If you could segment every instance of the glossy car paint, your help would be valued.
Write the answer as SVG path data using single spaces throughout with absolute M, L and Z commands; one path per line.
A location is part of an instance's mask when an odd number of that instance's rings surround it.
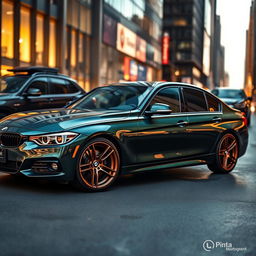
M 217 142 L 225 132 L 230 132 L 235 135 L 239 143 L 239 157 L 245 153 L 248 141 L 248 130 L 243 121 L 241 112 L 233 110 L 220 100 L 221 112 L 209 112 L 191 113 L 183 112 L 178 114 L 147 116 L 145 112 L 148 103 L 158 90 L 166 86 L 191 87 L 185 84 L 157 82 L 149 85 L 150 89 L 148 95 L 138 109 L 130 111 L 103 113 L 78 110 L 69 108 L 18 113 L 8 116 L 0 121 L 0 132 L 17 133 L 24 136 L 24 143 L 17 148 L 5 148 L 7 152 L 7 163 L 0 163 L 0 171 L 13 173 L 20 172 L 26 176 L 62 179 L 68 181 L 73 180 L 77 165 L 78 158 L 82 151 L 84 145 L 93 138 L 99 136 L 107 138 L 115 144 L 120 153 L 122 169 L 122 173 L 126 173 L 164 168 L 210 163 L 215 155 Z M 76 132 L 80 135 L 68 144 L 54 146 L 40 146 L 26 139 L 27 136 L 52 133 L 64 131 Z M 43 162 L 53 161 L 60 165 L 60 171 L 56 172 L 52 170 L 44 174 L 33 172 L 32 165 Z M 14 170 L 14 164 L 18 170 Z

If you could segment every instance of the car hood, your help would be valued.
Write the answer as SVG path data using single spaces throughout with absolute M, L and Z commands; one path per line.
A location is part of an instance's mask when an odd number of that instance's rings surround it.
M 0 131 L 9 132 L 15 132 L 20 133 L 25 135 L 29 135 L 38 134 L 38 131 L 44 133 L 56 132 L 60 132 L 66 130 L 70 130 L 88 125 L 99 124 L 113 121 L 123 119 L 129 116 L 130 112 L 97 112 L 95 111 L 70 109 L 64 108 L 66 109 L 58 109 L 44 110 L 25 112 L 16 113 L 8 116 L 0 120 Z

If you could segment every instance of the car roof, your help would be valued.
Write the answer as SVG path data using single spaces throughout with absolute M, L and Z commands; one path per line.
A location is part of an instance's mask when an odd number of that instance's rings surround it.
M 15 73 L 13 74 L 20 73 L 25 73 L 29 75 L 40 72 L 46 73 L 57 74 L 59 71 L 60 70 L 56 68 L 52 68 L 40 66 L 30 66 L 26 67 L 16 67 L 12 69 L 8 69 L 7 71 Z
M 217 87 L 219 88 L 214 88 L 214 90 L 233 90 L 240 91 L 244 91 L 244 89 L 242 88 L 237 88 L 223 87 Z
M 141 86 L 145 86 L 155 88 L 161 87 L 166 85 L 181 86 L 192 87 L 190 88 L 200 89 L 204 90 L 204 89 L 195 85 L 190 84 L 186 83 L 176 82 L 158 81 L 149 82 L 145 81 L 135 81 L 133 82 L 123 82 L 110 84 L 111 87 L 111 85 L 118 86 L 116 85 L 123 86 L 121 85 Z

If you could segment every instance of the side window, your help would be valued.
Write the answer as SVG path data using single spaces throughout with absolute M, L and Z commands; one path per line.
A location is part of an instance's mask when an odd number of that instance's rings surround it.
M 183 88 L 183 92 L 185 103 L 186 101 L 187 108 L 187 112 L 198 112 L 207 111 L 207 105 L 205 99 L 204 94 L 202 91 L 195 89 L 187 88 Z
M 220 105 L 217 99 L 211 95 L 207 93 L 205 93 L 208 104 L 208 111 L 213 112 L 220 111 Z
M 164 104 L 169 106 L 173 113 L 181 112 L 180 111 L 180 96 L 179 89 L 174 87 L 172 88 L 167 88 L 160 90 L 157 94 L 153 99 L 150 104 L 150 106 L 151 106 L 156 103 L 159 103 Z
M 68 93 L 77 93 L 79 90 L 78 89 L 71 81 L 65 80 L 65 81 L 67 88 Z
M 37 78 L 33 80 L 26 91 L 27 91 L 32 88 L 35 89 L 39 89 L 42 94 L 47 94 L 47 91 L 48 83 L 46 78 L 40 77 L 42 78 Z
M 49 79 L 50 94 L 65 94 L 69 93 L 68 90 L 65 80 L 60 78 L 52 78 L 54 77 L 50 78 Z

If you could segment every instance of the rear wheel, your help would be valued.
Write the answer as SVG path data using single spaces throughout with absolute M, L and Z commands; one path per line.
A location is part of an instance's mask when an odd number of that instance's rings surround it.
M 114 183 L 117 178 L 119 174 L 120 164 L 120 158 L 119 153 L 115 145 L 110 141 L 104 138 L 96 138 L 87 143 L 79 157 L 76 174 L 76 178 L 74 182 L 77 187 L 83 190 L 92 191 L 101 191 L 106 189 L 110 187 Z
M 212 171 L 216 173 L 228 173 L 232 171 L 235 167 L 237 162 L 238 156 L 238 144 L 237 140 L 235 136 L 229 133 L 226 133 L 220 140 L 217 146 L 215 159 L 213 163 L 208 164 L 208 168 Z

